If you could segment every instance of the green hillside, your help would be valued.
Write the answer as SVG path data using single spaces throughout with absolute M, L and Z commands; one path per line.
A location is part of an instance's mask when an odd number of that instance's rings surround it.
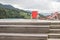
M 8 5 L 4 5 L 0 4 L 0 19 L 11 18 L 22 18 L 27 19 L 31 18 L 31 16 L 30 12 L 24 11 L 25 10 L 20 10 L 16 8 L 12 7 L 14 6 Z
M 17 8 L 14 8 L 14 7 L 10 5 L 6 5 L 0 4 L 0 19 L 4 19 L 11 18 L 17 18 L 22 19 L 20 18 L 25 19 L 30 19 L 31 17 L 31 11 L 27 11 L 29 10 L 25 11 Z M 46 17 L 41 14 L 38 15 L 41 17 Z

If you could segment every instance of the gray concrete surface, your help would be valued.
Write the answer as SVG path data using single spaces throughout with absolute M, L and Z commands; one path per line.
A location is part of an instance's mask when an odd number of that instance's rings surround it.
M 58 40 L 60 39 L 60 21 L 58 20 L 44 20 L 30 19 L 0 19 L 0 40 L 55 40 L 53 39 Z

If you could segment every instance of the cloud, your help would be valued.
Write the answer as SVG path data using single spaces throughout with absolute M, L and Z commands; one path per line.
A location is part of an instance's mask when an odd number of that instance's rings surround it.
M 34 10 L 35 9 L 39 11 L 40 12 L 44 12 L 45 13 L 49 12 L 60 11 L 60 7 L 59 9 L 60 5 L 59 7 L 60 3 L 60 0 L 0 0 L 0 2 L 4 3 L 5 4 L 9 4 L 14 6 L 14 7 L 27 9 Z
M 60 0 L 54 0 L 52 1 L 60 2 Z

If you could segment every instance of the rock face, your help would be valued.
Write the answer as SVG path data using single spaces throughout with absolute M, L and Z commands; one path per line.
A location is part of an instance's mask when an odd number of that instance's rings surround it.
M 56 21 L 52 22 L 53 21 L 46 22 L 48 21 L 45 22 L 40 20 L 40 21 L 35 20 L 33 21 L 29 20 L 31 21 L 23 20 L 21 21 L 20 19 L 18 23 L 18 21 L 10 21 L 12 20 L 8 21 L 10 20 L 5 21 L 1 21 L 0 19 L 0 40 L 56 40 L 60 40 L 60 22 L 54 22 Z M 24 21 L 26 22 L 23 22 Z M 55 39 L 55 38 L 56 38 L 57 39 Z
M 60 20 L 60 13 L 56 12 L 54 13 L 50 14 L 52 15 L 47 16 L 47 19 L 54 20 Z

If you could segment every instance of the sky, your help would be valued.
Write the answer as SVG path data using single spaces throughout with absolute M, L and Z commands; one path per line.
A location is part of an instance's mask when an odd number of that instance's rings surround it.
M 36 10 L 42 13 L 50 13 L 60 11 L 60 0 L 0 0 L 0 3 L 4 4 L 8 4 L 20 9 L 30 10 L 33 11 L 31 10 Z

